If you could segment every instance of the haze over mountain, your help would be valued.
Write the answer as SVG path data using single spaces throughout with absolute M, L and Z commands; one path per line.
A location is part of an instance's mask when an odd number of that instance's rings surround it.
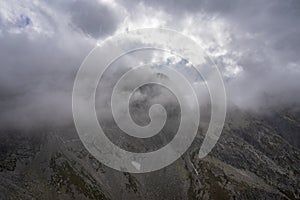
M 0 199 L 186 199 L 300 199 L 300 37 L 300 2 L 296 0 L 255 0 L 251 1 L 229 0 L 144 1 L 134 0 L 75 0 L 53 1 L 12 0 L 0 2 Z M 78 136 L 72 116 L 72 89 L 77 72 L 84 59 L 95 46 L 101 46 L 108 38 L 140 28 L 165 28 L 174 30 L 189 37 L 201 46 L 207 55 L 218 67 L 223 78 L 227 97 L 227 116 L 220 140 L 206 158 L 200 160 L 197 156 L 208 126 L 211 115 L 209 95 L 205 83 L 185 59 L 162 54 L 164 59 L 158 62 L 156 53 L 150 54 L 154 64 L 146 71 L 133 71 L 135 77 L 126 81 L 121 90 L 125 92 L 140 80 L 168 82 L 172 79 L 159 71 L 165 67 L 171 67 L 179 71 L 191 80 L 196 94 L 200 101 L 201 119 L 196 138 L 186 153 L 170 166 L 157 171 L 145 174 L 133 174 L 117 171 L 107 167 L 92 156 L 85 148 Z M 145 139 L 137 139 L 127 135 L 118 127 L 112 117 L 110 106 L 110 96 L 115 83 L 128 70 L 134 67 L 130 65 L 132 60 L 128 59 L 107 70 L 99 84 L 96 95 L 96 108 L 99 122 L 112 142 L 128 151 L 139 152 L 155 151 L 170 142 L 177 130 L 180 117 L 188 118 L 187 114 L 183 116 L 176 96 L 165 88 L 150 84 L 137 89 L 131 97 L 129 106 L 133 121 L 140 125 L 147 125 L 150 120 L 148 113 L 151 105 L 159 103 L 165 107 L 168 118 L 164 127 L 156 136 Z M 192 109 L 198 109 L 197 105 L 187 102 L 183 105 Z M 136 54 L 139 59 L 145 58 L 147 53 Z M 181 95 L 189 97 L 188 90 Z M 181 81 L 175 81 L 180 87 Z M 118 102 L 121 105 L 128 102 Z
M 240 1 L 195 1 L 191 0 L 178 2 L 172 1 L 95 1 L 68 0 L 64 1 L 2 1 L 0 4 L 1 80 L 1 126 L 12 126 L 22 128 L 46 124 L 66 125 L 72 122 L 71 106 L 70 102 L 73 83 L 76 73 L 83 59 L 94 46 L 108 37 L 129 30 L 147 27 L 164 27 L 173 29 L 192 37 L 209 55 L 218 66 L 224 77 L 228 100 L 243 109 L 249 109 L 260 111 L 262 107 L 270 106 L 274 107 L 299 103 L 299 38 L 300 26 L 299 22 L 300 8 L 299 2 L 294 0 L 284 1 L 273 1 L 269 0 L 248 2 Z

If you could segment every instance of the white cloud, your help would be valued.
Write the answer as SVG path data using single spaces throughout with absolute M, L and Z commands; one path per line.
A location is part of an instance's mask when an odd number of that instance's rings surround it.
M 161 1 L 113 0 L 97 0 L 93 1 L 73 0 L 59 1 L 12 0 L 8 1 L 0 1 L 0 58 L 1 62 L 0 85 L 0 121 L 4 124 L 12 123 L 20 117 L 24 119 L 31 114 L 33 123 L 39 119 L 53 121 L 58 114 L 71 119 L 70 98 L 74 76 L 83 59 L 96 43 L 116 34 L 129 30 L 148 27 L 161 27 L 174 29 L 189 36 L 201 45 L 220 68 L 226 81 L 226 85 L 229 99 L 242 107 L 257 107 L 263 105 L 266 98 L 271 99 L 272 103 L 288 104 L 300 102 L 300 73 L 299 69 L 300 63 L 299 53 L 300 49 L 300 31 L 299 10 L 300 6 L 299 1 L 257 0 L 241 3 L 237 1 L 201 0 L 176 1 L 172 0 Z

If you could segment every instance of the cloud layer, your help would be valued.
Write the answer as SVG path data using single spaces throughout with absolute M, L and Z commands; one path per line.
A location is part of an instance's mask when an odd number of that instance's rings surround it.
M 221 69 L 224 79 L 229 101 L 242 108 L 258 110 L 265 107 L 273 107 L 298 104 L 300 100 L 300 2 L 295 0 L 282 1 L 278 0 L 248 1 L 194 0 L 180 1 L 168 0 L 164 1 L 110 0 L 99 1 L 95 0 L 85 1 L 81 0 L 53 1 L 13 1 L 0 1 L 0 60 L 1 64 L 0 83 L 0 126 L 31 127 L 48 124 L 64 125 L 72 122 L 71 105 L 71 97 L 72 87 L 76 72 L 84 58 L 96 43 L 116 34 L 129 30 L 147 27 L 161 27 L 174 29 L 191 37 L 203 47 L 208 54 Z

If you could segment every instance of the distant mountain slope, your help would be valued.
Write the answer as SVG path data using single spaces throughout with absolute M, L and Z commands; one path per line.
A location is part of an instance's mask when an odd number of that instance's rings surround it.
M 189 151 L 174 163 L 166 168 L 158 171 L 146 174 L 132 174 L 115 171 L 101 164 L 88 153 L 79 140 L 75 130 L 71 129 L 48 131 L 36 131 L 36 133 L 23 133 L 16 131 L 3 131 L 0 136 L 0 199 L 122 199 L 270 199 L 300 199 L 300 182 L 299 117 L 298 113 L 285 111 L 275 112 L 266 116 L 252 114 L 236 110 L 228 113 L 224 130 L 218 143 L 211 153 L 202 161 L 196 157 L 203 138 L 201 130 Z

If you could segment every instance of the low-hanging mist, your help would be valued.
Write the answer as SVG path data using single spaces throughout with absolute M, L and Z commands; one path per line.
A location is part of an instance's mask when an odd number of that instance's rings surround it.
M 79 67 L 85 57 L 94 46 L 109 37 L 132 29 L 148 27 L 159 27 L 170 28 L 189 36 L 199 43 L 220 69 L 223 76 L 228 98 L 229 108 L 236 107 L 253 111 L 260 111 L 298 105 L 300 101 L 300 62 L 299 58 L 300 46 L 300 5 L 299 1 L 293 0 L 288 1 L 270 0 L 242 2 L 238 1 L 230 1 L 226 4 L 222 1 L 200 1 L 192 0 L 175 3 L 171 1 L 125 1 L 121 0 L 111 1 L 85 1 L 81 0 L 73 1 L 13 1 L 0 1 L 0 60 L 1 64 L 0 83 L 0 127 L 31 128 L 47 126 L 63 126 L 72 124 L 71 96 L 74 78 Z M 150 74 L 137 74 L 138 78 L 146 79 Z M 199 89 L 199 94 L 206 93 Z

